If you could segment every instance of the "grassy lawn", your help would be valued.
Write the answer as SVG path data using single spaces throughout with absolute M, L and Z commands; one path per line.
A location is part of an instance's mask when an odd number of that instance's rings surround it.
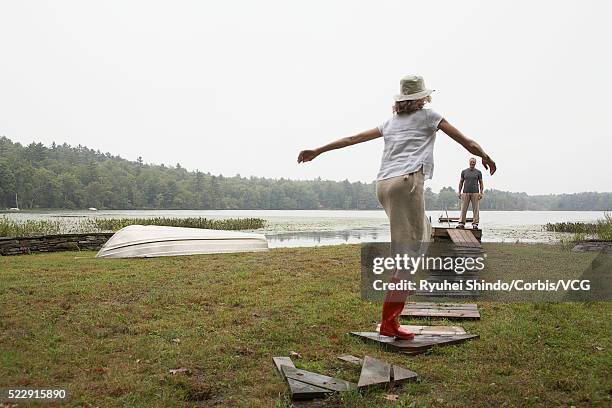
M 382 389 L 327 399 L 325 406 L 388 407 L 597 406 L 610 406 L 612 359 L 612 308 L 610 303 L 480 303 L 482 321 L 455 323 L 442 320 L 434 324 L 460 324 L 481 339 L 455 346 L 434 349 L 426 354 L 409 357 L 391 353 L 347 335 L 348 331 L 373 329 L 380 313 L 380 305 L 360 300 L 360 246 L 354 245 L 276 250 L 265 253 L 215 255 L 132 260 L 95 259 L 93 252 L 69 252 L 0 258 L 0 387 L 66 387 L 71 397 L 67 406 L 132 407 L 255 406 L 290 406 L 285 384 L 276 373 L 271 358 L 299 351 L 301 358 L 293 358 L 298 367 L 357 382 L 359 370 L 336 359 L 339 354 L 370 355 L 416 370 L 423 381 L 392 391 Z M 588 264 L 593 254 L 573 254 L 561 247 L 544 245 L 488 244 L 488 260 L 502 263 L 509 273 L 524 267 L 559 269 L 579 259 Z M 383 397 L 387 393 L 400 394 L 399 401 L 387 402 Z M 184 367 L 189 372 L 173 375 L 168 370 Z M 405 323 L 428 324 L 426 320 L 405 320 Z

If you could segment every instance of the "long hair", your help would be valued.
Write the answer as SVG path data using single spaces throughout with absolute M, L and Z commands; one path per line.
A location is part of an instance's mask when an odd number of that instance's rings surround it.
M 423 101 L 428 104 L 432 99 L 430 95 L 423 98 L 417 100 L 413 100 L 399 101 L 394 103 L 393 109 L 393 113 L 398 115 L 403 114 L 411 113 L 420 109 L 418 106 L 418 102 Z

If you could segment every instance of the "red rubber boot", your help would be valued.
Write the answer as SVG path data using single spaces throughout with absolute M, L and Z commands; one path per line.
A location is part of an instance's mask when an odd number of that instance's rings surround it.
M 406 298 L 410 292 L 406 290 L 396 290 L 392 291 L 387 291 L 382 309 L 382 318 L 380 328 L 380 335 L 396 337 L 403 340 L 411 340 L 415 337 L 414 333 L 405 330 L 400 327 L 399 317 L 404 307 Z M 397 283 L 401 281 L 398 277 L 393 276 L 390 281 L 392 283 Z

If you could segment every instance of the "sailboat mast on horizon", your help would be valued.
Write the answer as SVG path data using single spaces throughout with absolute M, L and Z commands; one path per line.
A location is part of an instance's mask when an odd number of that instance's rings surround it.
M 20 211 L 18 204 L 18 196 L 16 192 L 15 194 L 15 207 L 8 209 L 11 211 Z

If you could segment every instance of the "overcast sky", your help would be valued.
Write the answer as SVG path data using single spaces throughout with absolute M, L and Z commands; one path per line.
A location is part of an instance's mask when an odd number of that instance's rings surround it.
M 0 1 L 0 135 L 25 144 L 32 142 L 81 144 L 133 160 L 142 155 L 145 162 L 175 164 L 216 174 L 302 179 L 317 178 L 371 182 L 376 176 L 382 152 L 382 139 L 325 154 L 305 165 L 295 164 L 298 152 L 378 125 L 391 115 L 392 96 L 398 91 L 400 77 L 409 74 L 423 75 L 429 88 L 436 89 L 431 107 L 484 147 L 500 166 L 497 175 L 485 177 L 485 187 L 533 194 L 590 191 L 611 191 L 612 129 L 608 114 L 612 92 L 611 7 L 607 1 L 283 1 Z M 436 141 L 434 178 L 427 183 L 436 191 L 444 185 L 456 186 L 460 170 L 466 167 L 470 155 L 440 131 Z

